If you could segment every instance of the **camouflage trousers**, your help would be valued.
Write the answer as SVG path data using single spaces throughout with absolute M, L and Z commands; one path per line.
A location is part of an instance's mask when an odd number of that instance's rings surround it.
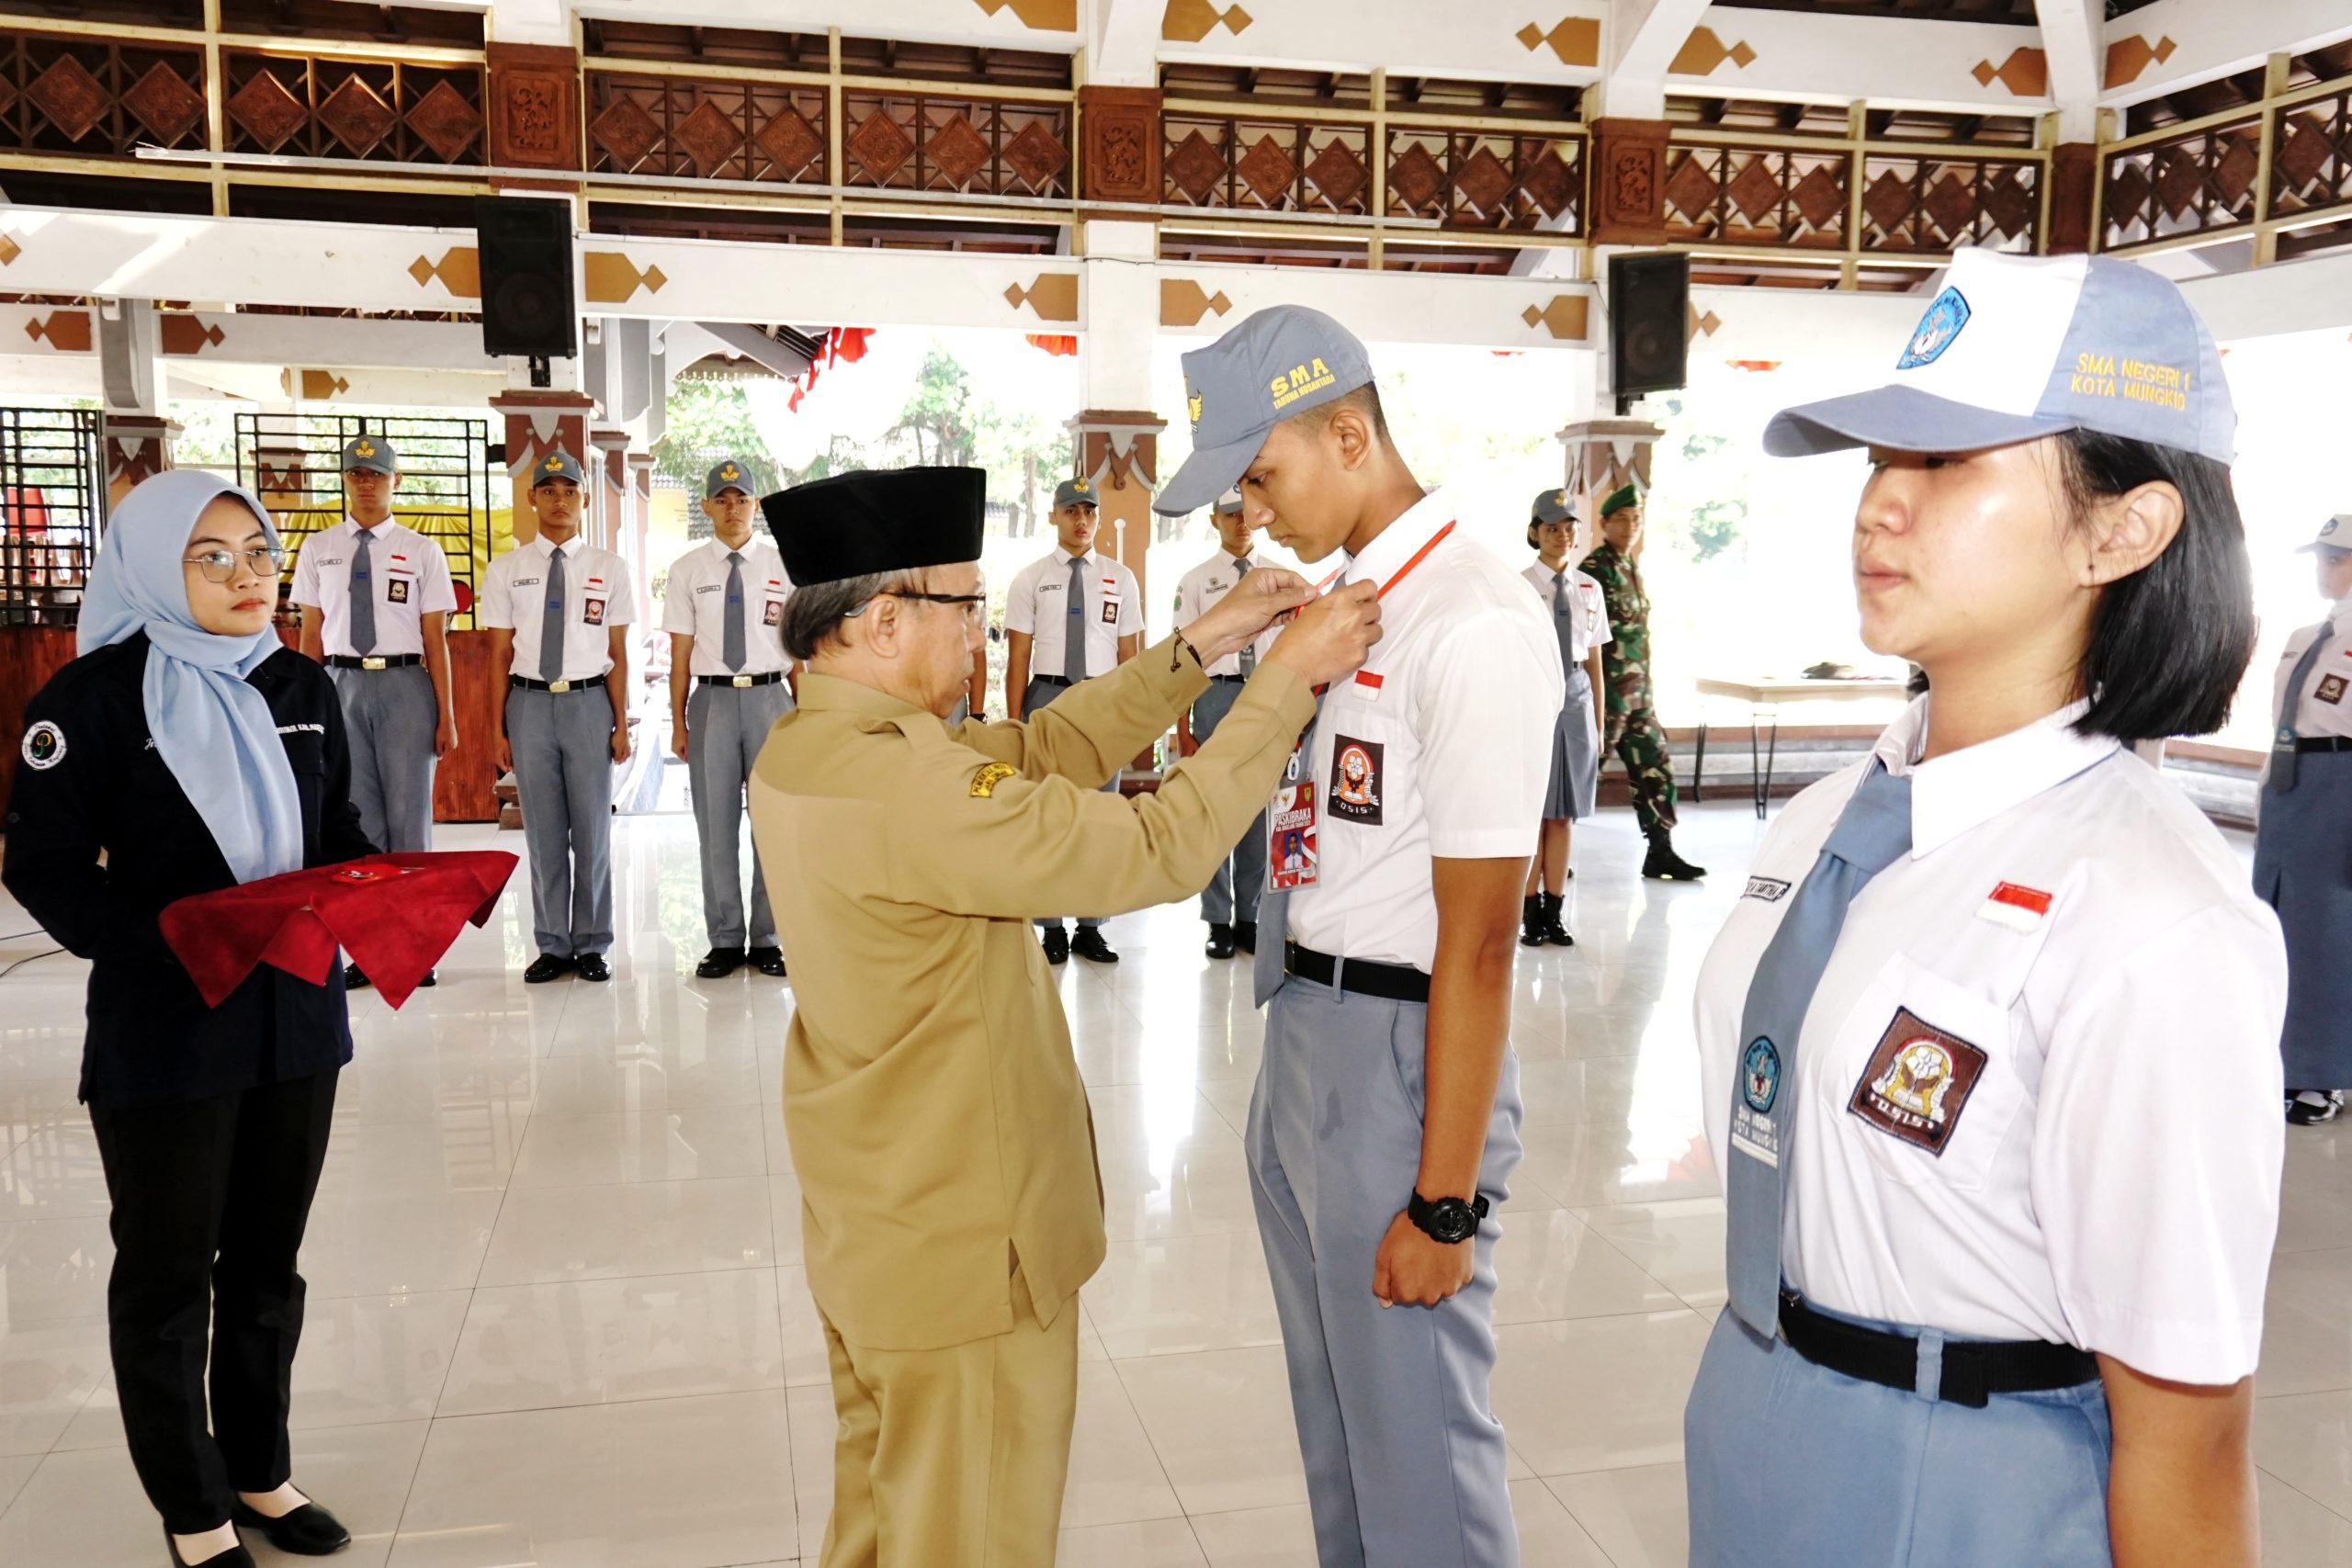
M 1609 747 L 1624 765 L 1632 789 L 1632 802 L 1639 826 L 1645 837 L 1677 823 L 1677 789 L 1668 751 L 1667 738 L 1652 709 L 1644 705 L 1623 713 L 1609 714 Z

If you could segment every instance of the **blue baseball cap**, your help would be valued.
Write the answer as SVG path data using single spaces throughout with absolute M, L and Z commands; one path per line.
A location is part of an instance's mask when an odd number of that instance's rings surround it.
M 1896 379 L 1876 389 L 1798 406 L 1773 416 L 1763 435 L 1771 456 L 1806 456 L 1860 446 L 1915 452 L 1972 452 L 2081 429 L 2143 441 L 2231 463 L 2236 419 L 2216 346 L 2205 325 L 2175 282 L 2134 263 L 2103 257 L 2032 258 L 1970 248 L 1958 252 L 1896 364 Z
M 729 456 L 710 469 L 706 478 L 705 499 L 713 499 L 729 488 L 749 496 L 752 494 L 752 484 L 745 468 Z
M 1374 377 L 1363 343 L 1330 316 L 1305 307 L 1280 306 L 1254 312 L 1211 344 L 1182 356 L 1194 449 L 1151 505 L 1154 512 L 1172 516 L 1193 513 L 1238 485 L 1276 423 L 1365 387 Z
M 1099 496 L 1089 480 L 1082 479 L 1070 479 L 1060 481 L 1055 491 L 1052 509 L 1057 511 L 1073 503 L 1099 507 Z
M 531 488 L 535 490 L 541 485 L 559 479 L 567 479 L 578 486 L 585 486 L 585 476 L 581 465 L 569 452 L 558 448 L 552 450 L 536 463 L 532 471 Z
M 1532 521 L 1538 525 L 1577 521 L 1577 514 L 1567 491 L 1564 488 L 1544 491 L 1535 497 L 1531 508 Z
M 343 452 L 342 471 L 368 470 L 389 475 L 398 472 L 399 457 L 391 443 L 379 437 L 362 434 L 347 444 Z

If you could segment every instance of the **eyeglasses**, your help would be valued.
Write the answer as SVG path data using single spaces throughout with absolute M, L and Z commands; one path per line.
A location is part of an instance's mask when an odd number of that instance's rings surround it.
M 218 584 L 226 584 L 237 579 L 240 561 L 256 576 L 274 577 L 281 575 L 288 554 L 282 547 L 271 546 L 233 552 L 226 548 L 217 548 L 183 558 L 187 563 L 198 566 L 206 581 Z
M 986 595 L 984 592 L 968 594 L 944 594 L 907 591 L 892 591 L 877 597 L 884 596 L 931 603 L 963 606 L 966 619 L 975 621 L 981 619 L 985 614 Z

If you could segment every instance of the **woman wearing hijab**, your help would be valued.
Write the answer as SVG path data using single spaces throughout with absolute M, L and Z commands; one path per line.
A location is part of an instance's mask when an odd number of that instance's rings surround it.
M 337 1073 L 352 1054 L 341 970 L 321 986 L 259 965 L 220 1006 L 209 1010 L 160 933 L 159 911 L 177 898 L 372 852 L 351 802 L 345 731 L 334 691 L 321 669 L 283 646 L 272 626 L 283 553 L 268 514 L 252 493 L 200 470 L 158 474 L 129 493 L 112 515 L 79 622 L 79 654 L 28 705 L 0 880 L 64 948 L 92 962 L 80 1098 L 88 1105 L 107 1182 L 116 1256 L 108 1288 L 109 1345 L 130 1455 L 177 1564 L 251 1568 L 236 1527 L 258 1531 L 281 1551 L 321 1556 L 348 1542 L 344 1527 L 292 1485 L 286 1416 L 305 1292 L 295 1261 L 327 1145 Z

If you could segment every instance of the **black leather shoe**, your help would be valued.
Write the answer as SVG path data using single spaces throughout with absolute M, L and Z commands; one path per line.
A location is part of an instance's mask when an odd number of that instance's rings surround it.
M 535 985 L 548 983 L 571 973 L 573 966 L 571 959 L 542 953 L 524 971 L 523 979 L 526 984 Z
M 344 974 L 346 989 L 369 988 L 372 983 L 358 964 L 354 963 L 346 965 Z
M 1050 928 L 1043 932 L 1041 941 L 1046 958 L 1049 964 L 1058 966 L 1066 963 L 1070 952 L 1070 942 L 1068 931 L 1060 928 Z
M 786 961 L 779 947 L 758 947 L 748 950 L 748 959 L 760 974 L 774 977 L 785 977 L 788 975 Z
M 350 1533 L 331 1513 L 314 1504 L 307 1504 L 277 1519 L 264 1516 L 239 1501 L 232 1509 L 232 1518 L 240 1529 L 257 1532 L 277 1551 L 290 1555 L 324 1556 L 339 1551 L 350 1543 Z
M 581 978 L 591 982 L 599 983 L 609 981 L 611 973 L 603 954 L 591 953 L 577 956 L 573 962 L 575 969 Z
M 419 988 L 437 987 L 437 972 L 433 969 L 428 969 L 424 976 L 419 980 L 418 985 Z
M 1540 894 L 1523 897 L 1521 934 L 1520 938 L 1520 945 L 1532 948 L 1544 945 L 1545 939 L 1543 924 L 1543 901 Z
M 1257 923 L 1253 921 L 1236 921 L 1234 928 L 1236 944 L 1242 953 L 1253 954 L 1257 952 Z
M 254 1561 L 248 1551 L 241 1544 L 202 1561 L 196 1568 L 256 1568 Z M 190 1568 L 181 1556 L 170 1532 L 165 1531 L 167 1550 L 173 1568 Z
M 1205 953 L 1211 960 L 1227 960 L 1235 956 L 1237 944 L 1233 930 L 1227 923 L 1210 922 L 1209 936 Z
M 1702 879 L 1706 874 L 1704 868 L 1690 863 L 1674 852 L 1668 831 L 1661 828 L 1649 839 L 1649 846 L 1641 873 L 1645 879 L 1695 881 Z
M 1546 893 L 1541 896 L 1540 932 L 1545 944 L 1568 948 L 1575 945 L 1573 936 L 1566 930 L 1561 918 L 1564 903 L 1563 896 Z
M 1096 964 L 1110 964 L 1119 963 L 1118 955 L 1108 945 L 1098 928 L 1080 927 L 1071 942 L 1070 951 L 1078 956 Z
M 697 965 L 695 972 L 697 977 L 710 979 L 723 978 L 731 974 L 745 961 L 745 950 L 739 947 L 713 947 Z

